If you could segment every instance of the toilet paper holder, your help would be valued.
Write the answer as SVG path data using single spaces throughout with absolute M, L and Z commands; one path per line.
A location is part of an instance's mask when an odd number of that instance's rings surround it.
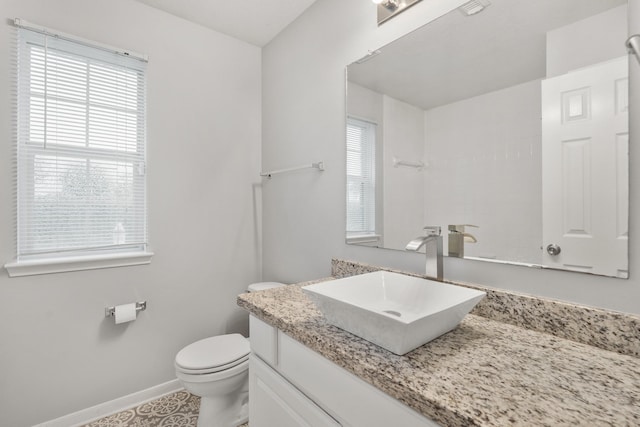
M 147 302 L 145 301 L 135 302 L 136 305 L 135 310 L 136 308 L 136 313 L 146 310 L 147 306 Z M 105 317 L 111 317 L 115 315 L 115 306 L 111 306 L 113 307 L 106 307 L 105 310 Z

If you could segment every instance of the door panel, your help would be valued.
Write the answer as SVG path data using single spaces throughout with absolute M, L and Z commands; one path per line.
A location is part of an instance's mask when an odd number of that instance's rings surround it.
M 623 57 L 542 81 L 542 134 L 543 188 L 543 265 L 552 267 L 620 277 L 628 277 L 628 260 L 627 251 L 628 227 L 628 58 Z M 549 254 L 546 249 L 549 244 L 560 246 L 561 251 L 555 255 Z

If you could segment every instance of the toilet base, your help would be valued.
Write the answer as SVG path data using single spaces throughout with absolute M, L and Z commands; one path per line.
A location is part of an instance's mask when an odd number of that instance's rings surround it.
M 249 406 L 248 402 L 249 396 L 248 391 L 244 391 L 233 399 L 229 399 L 221 397 L 201 397 L 199 414 L 197 423 L 197 427 L 236 427 L 247 422 L 249 417 Z

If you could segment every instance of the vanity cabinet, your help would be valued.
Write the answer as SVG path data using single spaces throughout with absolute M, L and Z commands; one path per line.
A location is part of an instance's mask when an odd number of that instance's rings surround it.
M 301 426 L 318 427 L 341 427 L 338 423 L 312 401 L 310 400 L 262 361 L 253 353 L 250 357 L 250 415 L 252 427 L 297 427 Z
M 280 331 L 251 315 L 250 320 L 251 351 L 249 379 L 250 389 L 250 422 L 252 427 L 299 426 L 387 427 L 393 425 L 420 427 L 437 427 L 437 424 L 326 359 Z

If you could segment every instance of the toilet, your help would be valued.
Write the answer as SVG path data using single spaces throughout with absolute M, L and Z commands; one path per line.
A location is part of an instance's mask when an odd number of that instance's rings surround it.
M 257 282 L 259 283 L 254 283 L 249 285 L 247 290 L 249 291 L 247 292 L 253 292 L 265 290 L 275 288 L 286 286 L 285 284 L 278 282 Z
M 188 392 L 201 398 L 197 427 L 235 427 L 247 422 L 249 413 L 248 397 L 248 372 L 250 348 L 248 339 L 239 334 L 228 334 L 206 338 L 188 345 L 178 352 L 175 358 L 175 368 L 176 376 Z M 277 282 L 261 282 L 249 285 L 248 292 L 254 292 L 287 285 Z

